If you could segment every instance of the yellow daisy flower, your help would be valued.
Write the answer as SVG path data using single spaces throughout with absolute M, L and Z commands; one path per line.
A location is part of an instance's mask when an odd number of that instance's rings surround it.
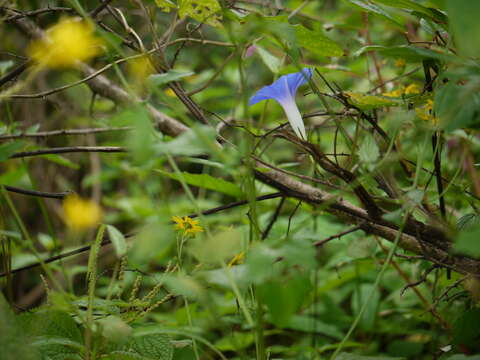
M 175 229 L 183 231 L 183 235 L 189 235 L 187 234 L 195 235 L 196 233 L 203 232 L 204 230 L 199 224 L 199 220 L 194 220 L 187 216 L 183 218 L 182 218 L 178 216 L 173 216 L 171 221 L 175 222 Z

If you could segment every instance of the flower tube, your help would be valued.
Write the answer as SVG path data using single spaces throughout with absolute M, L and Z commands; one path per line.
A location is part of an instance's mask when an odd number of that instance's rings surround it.
M 289 74 L 282 76 L 273 83 L 260 89 L 249 101 L 249 105 L 253 105 L 263 100 L 272 99 L 276 100 L 283 108 L 290 124 L 293 130 L 298 137 L 304 140 L 307 139 L 305 128 L 302 117 L 295 101 L 295 97 L 298 87 L 307 82 L 312 75 L 312 69 L 304 68 L 300 72 Z

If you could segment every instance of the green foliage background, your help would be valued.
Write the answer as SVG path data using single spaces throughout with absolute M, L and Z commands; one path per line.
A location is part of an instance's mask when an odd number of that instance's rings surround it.
M 469 0 L 333 0 L 303 1 L 165 0 L 105 1 L 105 9 L 98 1 L 0 1 L 0 238 L 1 244 L 0 359 L 362 359 L 479 359 L 480 228 L 477 209 L 480 195 L 478 126 L 480 113 L 480 2 Z M 131 102 L 118 102 L 103 91 L 92 92 L 81 69 L 31 71 L 26 50 L 31 39 L 22 21 L 45 29 L 66 15 L 90 17 L 107 50 L 89 64 L 94 70 L 113 63 L 102 75 L 126 91 Z M 404 250 L 399 234 L 387 241 L 329 210 L 329 202 L 319 205 L 259 180 L 265 162 L 291 176 L 362 208 L 352 189 L 360 182 L 383 212 L 382 218 L 402 230 L 409 218 L 439 229 L 449 243 L 434 243 L 449 259 L 434 262 L 428 252 Z M 301 88 L 296 98 L 309 134 L 309 142 L 334 164 L 355 174 L 356 182 L 349 184 L 320 168 L 305 146 L 292 140 L 282 108 L 273 100 L 249 107 L 248 100 L 258 89 L 306 66 L 315 70 L 311 83 Z M 104 210 L 103 225 L 84 233 L 69 232 L 62 220 L 62 200 L 20 195 L 10 187 L 53 193 L 71 191 L 99 202 Z M 23 157 L 20 152 L 78 146 L 116 146 L 117 153 L 82 152 Z M 130 57 L 147 52 L 156 72 L 145 79 L 129 71 Z M 193 236 L 174 229 L 171 217 L 197 216 L 204 231 Z M 152 117 L 152 107 L 189 128 L 175 134 Z M 105 129 L 80 135 L 52 130 Z M 80 81 L 77 85 L 44 96 L 43 92 Z M 453 259 L 473 262 L 469 269 L 454 266 Z M 52 257 L 78 250 L 78 254 L 51 261 Z M 397 196 L 388 196 L 381 185 L 387 183 Z M 406 92 L 411 85 L 419 91 Z

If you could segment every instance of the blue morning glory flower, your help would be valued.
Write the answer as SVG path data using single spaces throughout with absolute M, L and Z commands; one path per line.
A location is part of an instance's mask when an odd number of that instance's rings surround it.
M 291 126 L 297 136 L 304 140 L 307 139 L 305 128 L 302 117 L 296 104 L 295 97 L 298 87 L 307 82 L 312 75 L 312 69 L 304 68 L 300 72 L 289 74 L 282 76 L 271 85 L 262 88 L 249 100 L 249 105 L 253 105 L 263 100 L 272 99 L 276 100 L 283 108 Z

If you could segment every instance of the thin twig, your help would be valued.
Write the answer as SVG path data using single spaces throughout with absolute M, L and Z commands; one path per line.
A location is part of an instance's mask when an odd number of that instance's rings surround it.
M 0 185 L 4 187 L 7 191 L 24 195 L 32 196 L 37 197 L 47 198 L 62 199 L 69 195 L 70 195 L 74 192 L 69 191 L 65 192 L 56 193 L 31 190 L 24 189 L 6 185 Z
M 115 153 L 124 153 L 128 151 L 125 147 L 105 146 L 77 146 L 75 147 L 62 147 L 46 149 L 42 149 L 33 151 L 22 152 L 16 153 L 10 156 L 10 159 L 18 158 L 22 158 L 36 156 L 54 154 L 70 153 L 87 152 L 92 152 Z
M 361 225 L 357 225 L 337 234 L 331 236 L 325 239 L 314 242 L 313 245 L 316 247 L 321 247 L 332 240 L 336 239 L 356 231 L 361 230 Z
M 33 133 L 25 133 L 23 132 L 18 134 L 4 135 L 0 135 L 0 141 L 17 139 L 22 138 L 42 138 L 55 136 L 72 135 L 82 135 L 99 133 L 108 132 L 125 131 L 129 131 L 133 129 L 133 127 L 124 127 L 110 128 L 95 128 L 73 129 L 62 129 L 49 131 L 45 131 Z

